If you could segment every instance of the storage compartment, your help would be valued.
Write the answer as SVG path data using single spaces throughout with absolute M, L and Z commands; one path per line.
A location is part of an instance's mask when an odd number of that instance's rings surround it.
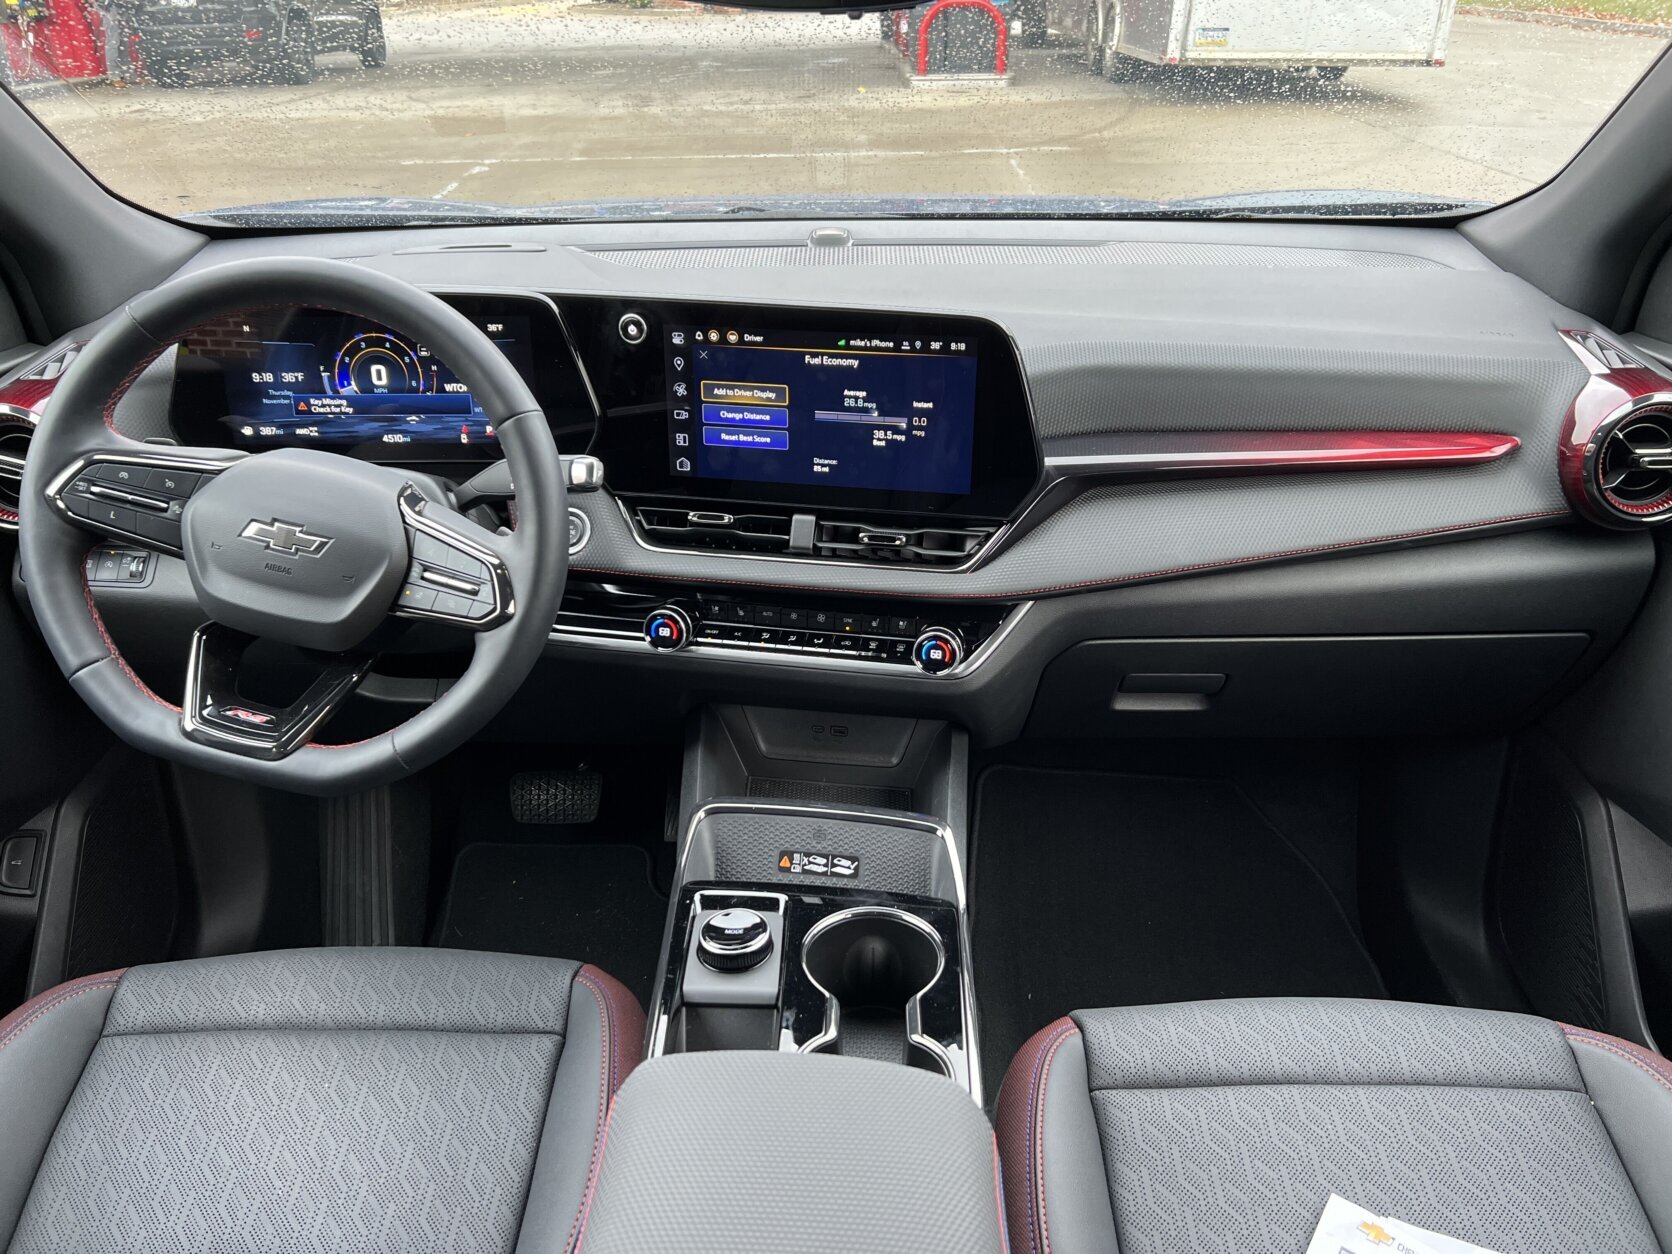
M 1521 724 L 1548 698 L 1589 646 L 1590 636 L 1577 632 L 1462 635 L 1105 640 L 1084 642 L 1059 655 L 1043 673 L 1027 729 L 1031 736 L 1370 736 L 1477 733 L 1504 730 Z
M 828 999 L 824 1027 L 807 1050 L 902 1064 L 952 1074 L 937 1047 L 923 1034 L 919 998 L 937 982 L 946 962 L 943 947 L 933 928 L 908 913 L 888 907 L 862 907 L 831 915 L 809 931 L 802 945 L 802 963 L 806 974 Z

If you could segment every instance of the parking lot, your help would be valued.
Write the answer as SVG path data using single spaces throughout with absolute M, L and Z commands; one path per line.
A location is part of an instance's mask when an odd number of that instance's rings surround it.
M 390 64 L 368 72 L 350 55 L 321 56 L 319 78 L 305 86 L 256 85 L 210 70 L 185 88 L 84 86 L 31 91 L 27 103 L 116 190 L 149 205 L 180 212 L 304 197 L 378 195 L 526 204 L 597 199 L 865 193 L 1058 194 L 1162 198 L 1292 188 L 1376 189 L 1495 200 L 1516 194 L 1557 170 L 1666 44 L 1654 36 L 1459 15 L 1444 68 L 1355 68 L 1337 85 L 1283 72 L 1161 74 L 1118 85 L 1087 74 L 1074 47 L 1018 49 L 1010 87 L 912 89 L 892 48 L 878 40 L 878 19 L 656 9 L 564 2 L 433 7 L 428 0 L 385 7 Z

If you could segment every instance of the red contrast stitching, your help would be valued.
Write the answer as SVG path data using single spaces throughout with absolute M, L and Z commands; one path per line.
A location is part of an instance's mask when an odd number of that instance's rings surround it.
M 1563 1033 L 1570 1042 L 1579 1041 L 1608 1052 L 1629 1062 L 1651 1076 L 1664 1088 L 1672 1093 L 1672 1071 L 1665 1067 L 1661 1061 L 1647 1051 L 1622 1040 L 1588 1030 L 1562 1024 Z
M 601 987 L 582 973 L 575 978 L 590 990 L 597 1001 L 601 1023 L 601 1045 L 600 1105 L 594 1140 L 594 1150 L 589 1170 L 587 1190 L 570 1230 L 567 1248 L 575 1248 L 584 1226 L 607 1133 L 608 1116 L 613 1104 L 612 1073 L 612 1057 L 614 1046 L 613 1020 Z
M 1049 585 L 1029 590 L 994 592 L 945 592 L 913 591 L 909 594 L 917 599 L 976 600 L 1014 600 L 1100 587 L 1115 587 L 1152 579 L 1340 551 L 1374 545 L 1396 543 L 1527 521 L 1569 517 L 1566 509 L 1522 514 L 1435 528 L 1154 570 L 1137 574 Z M 843 588 L 740 579 L 729 576 L 710 576 L 635 571 L 570 563 L 572 572 L 667 580 L 683 583 L 719 584 L 854 595 L 864 593 L 880 594 L 898 590 L 883 588 Z
M 0 1050 L 6 1048 L 21 1035 L 23 1031 L 53 1009 L 88 992 L 117 986 L 125 969 L 87 976 L 52 989 L 20 1007 L 0 1023 Z
M 83 567 L 82 580 L 85 601 L 92 621 L 99 633 L 111 658 L 115 660 L 121 670 L 147 698 L 177 714 L 181 709 L 158 695 L 145 684 L 120 653 L 99 612 Z
M 612 1096 L 588 1181 L 580 1212 L 577 1218 L 577 1227 L 572 1234 L 573 1243 L 571 1248 L 575 1254 L 579 1254 L 590 1215 L 590 1208 L 593 1203 L 607 1141 L 610 1123 L 613 1118 L 614 1099 Z
M 1002 1169 L 996 1133 L 992 1138 L 993 1175 L 998 1215 L 998 1228 L 1001 1239 L 1001 1247 L 1005 1254 L 1009 1254 L 1010 1248 L 1008 1237 L 1008 1220 L 1003 1191 Z
M 1043 1102 L 1048 1083 L 1049 1072 L 1056 1053 L 1064 1041 L 1071 1035 L 1078 1035 L 1079 1029 L 1070 1022 L 1049 1043 L 1043 1054 L 1043 1060 L 1038 1080 L 1034 1090 L 1034 1115 L 1029 1124 L 1030 1156 L 1035 1184 L 1039 1222 L 1039 1233 L 1044 1254 L 1050 1254 L 1050 1246 L 1044 1173 L 1043 1130 Z
M 107 400 L 103 410 L 103 420 L 106 427 L 116 434 L 121 434 L 115 423 L 115 412 L 122 399 L 144 372 L 175 343 L 161 345 L 144 356 L 119 383 Z

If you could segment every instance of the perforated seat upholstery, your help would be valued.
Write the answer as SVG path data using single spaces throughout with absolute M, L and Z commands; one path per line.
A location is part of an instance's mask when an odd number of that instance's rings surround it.
M 1672 1063 L 1620 1039 L 1524 1015 L 1358 1000 L 1260 999 L 1083 1011 L 1051 1023 L 1026 1044 L 1006 1073 L 998 1107 L 1010 1244 L 1014 1254 L 1304 1249 L 1332 1191 L 1373 1211 L 1496 1250 L 1645 1251 L 1672 1249 Z
M 419 949 L 318 949 L 244 955 L 158 965 L 86 977 L 43 994 L 0 1022 L 0 1247 L 22 1254 L 44 1251 L 458 1251 L 563 1250 L 572 1234 L 609 1101 L 642 1049 L 644 1014 L 626 988 L 598 969 L 554 959 Z

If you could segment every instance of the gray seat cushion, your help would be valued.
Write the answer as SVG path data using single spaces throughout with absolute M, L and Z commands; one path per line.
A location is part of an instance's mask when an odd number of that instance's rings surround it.
M 1672 1064 L 1629 1042 L 1523 1015 L 1361 1000 L 1251 999 L 1076 1012 L 1036 1034 L 1011 1065 L 1001 1093 L 999 1115 L 1012 1249 L 1021 1252 L 1121 1251 L 1125 1254 L 1216 1248 L 1235 1232 L 1241 1249 L 1304 1250 L 1330 1193 L 1423 1227 L 1499 1250 L 1659 1251 L 1672 1243 Z
M 643 1014 L 621 986 L 596 969 L 553 959 L 434 950 L 360 948 L 273 952 L 158 965 L 82 979 L 40 996 L 0 1023 L 0 1121 L 9 1141 L 0 1168 L 0 1244 L 13 1251 L 511 1251 L 522 1237 L 560 1250 L 573 1230 L 607 1104 L 642 1046 Z

